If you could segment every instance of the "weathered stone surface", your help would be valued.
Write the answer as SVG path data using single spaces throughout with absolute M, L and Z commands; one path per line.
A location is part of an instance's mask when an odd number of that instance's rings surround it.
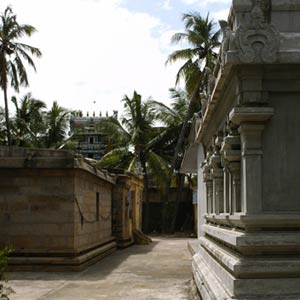
M 116 185 L 113 190 L 112 198 L 113 212 L 113 223 L 112 227 L 113 233 L 117 240 L 118 247 L 123 248 L 133 244 L 134 240 L 133 233 L 134 230 L 141 230 L 142 220 L 142 211 L 143 181 L 142 177 L 136 176 L 132 174 L 128 173 L 120 173 L 118 176 Z
M 78 270 L 116 249 L 116 244 L 112 235 L 112 189 L 115 182 L 115 176 L 102 171 L 95 168 L 83 160 L 76 158 L 71 152 L 37 149 L 0 147 L 0 247 L 10 246 L 14 249 L 13 256 L 10 260 L 11 267 L 17 269 L 36 270 L 40 268 L 50 270 L 52 266 L 59 265 L 59 270 Z
M 221 65 L 217 68 L 216 85 L 201 122 L 196 140 L 205 151 L 204 162 L 198 161 L 199 171 L 201 165 L 205 183 L 200 184 L 200 188 L 206 191 L 206 199 L 199 199 L 206 204 L 205 224 L 201 228 L 200 249 L 193 257 L 193 271 L 195 282 L 204 300 L 231 299 L 244 300 L 261 299 L 272 300 L 283 299 L 288 300 L 300 299 L 300 262 L 299 258 L 300 248 L 300 183 L 299 155 L 300 105 L 300 34 L 299 29 L 300 5 L 299 1 L 234 0 L 230 17 L 226 28 L 221 55 Z M 223 211 L 219 209 L 223 204 L 211 200 L 211 192 L 209 182 L 216 177 L 216 167 L 224 172 Z M 214 138 L 221 132 L 225 133 L 220 151 L 222 165 L 217 165 L 211 150 L 215 147 Z

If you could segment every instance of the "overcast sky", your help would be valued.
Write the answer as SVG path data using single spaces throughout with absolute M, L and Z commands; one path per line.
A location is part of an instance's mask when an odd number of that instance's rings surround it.
M 25 23 L 35 26 L 38 32 L 25 42 L 40 49 L 44 56 L 40 59 L 35 59 L 37 69 L 37 73 L 29 72 L 30 88 L 21 90 L 20 96 L 30 90 L 34 97 L 41 99 L 50 107 L 54 99 L 61 105 L 70 109 L 78 109 L 97 113 L 115 110 L 122 112 L 122 105 L 120 101 L 124 94 L 131 96 L 135 89 L 145 99 L 151 96 L 156 100 L 169 104 L 169 98 L 168 89 L 174 86 L 175 75 L 179 65 L 165 66 L 165 62 L 169 53 L 181 47 L 170 45 L 170 37 L 176 32 L 183 31 L 184 27 L 181 18 L 182 13 L 193 10 L 200 11 L 204 17 L 210 11 L 210 16 L 216 20 L 227 18 L 231 0 L 55 0 L 1 0 L 0 5 L 1 12 L 10 4 L 20 23 Z

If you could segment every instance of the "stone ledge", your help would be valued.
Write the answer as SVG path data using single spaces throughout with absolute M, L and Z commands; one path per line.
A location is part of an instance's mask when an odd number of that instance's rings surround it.
M 300 227 L 300 214 L 295 214 L 290 213 L 288 214 L 275 214 L 253 215 L 245 215 L 241 214 L 231 215 L 229 217 L 230 222 L 234 225 L 244 228 L 258 228 L 256 227 L 265 228 L 272 228 L 276 229 L 281 228 L 295 228 Z
M 194 241 L 190 241 L 187 243 L 188 249 L 189 251 L 192 256 L 199 252 L 200 250 L 200 242 L 198 239 Z
M 277 230 L 279 228 L 283 229 L 286 228 L 300 228 L 300 214 L 275 214 L 253 215 L 246 215 L 242 213 L 238 213 L 234 214 L 222 213 L 224 214 L 205 214 L 204 216 L 207 221 L 213 223 L 227 226 L 232 227 L 236 227 L 248 229 L 255 230 L 255 228 L 273 228 Z
M 225 243 L 230 246 L 233 247 L 239 251 L 244 254 L 250 255 L 261 254 L 283 254 L 287 253 L 294 254 L 299 254 L 300 248 L 300 232 L 296 231 L 288 232 L 284 231 L 280 232 L 264 231 L 251 233 L 243 232 L 238 230 L 221 228 L 219 227 L 206 224 L 207 225 L 203 225 L 203 229 L 204 233 L 213 238 Z
M 201 254 L 197 253 L 192 260 L 192 271 L 195 282 L 203 300 L 217 300 L 224 299 L 229 300 L 233 299 L 221 284 L 214 273 L 207 265 L 201 255 Z
M 200 238 L 201 246 L 233 275 L 238 278 L 290 278 L 297 277 L 300 272 L 300 262 L 298 256 L 290 257 L 259 257 L 243 257 L 238 253 L 233 251 L 214 241 L 204 237 Z M 203 257 L 205 257 L 203 249 L 201 252 Z
M 234 107 L 230 113 L 229 116 L 230 121 L 231 121 L 235 124 L 239 125 L 242 122 L 264 122 L 270 119 L 274 114 L 274 108 L 270 107 Z
M 123 239 L 118 239 L 117 237 L 117 247 L 120 249 L 124 249 L 134 244 L 134 242 L 133 238 Z
M 299 278 L 278 278 L 270 279 L 266 278 L 250 279 L 237 279 L 228 272 L 208 255 L 204 257 L 202 252 L 201 254 L 197 254 L 193 257 L 192 266 L 193 276 L 197 286 L 204 300 L 218 300 L 222 299 L 231 300 L 235 299 L 238 300 L 257 300 L 261 299 L 266 300 L 300 300 L 300 295 Z M 235 295 L 231 294 L 234 290 Z
M 24 256 L 20 257 L 9 257 L 9 271 L 44 271 L 48 272 L 57 271 L 80 271 L 99 260 L 115 251 L 116 249 L 116 241 L 111 241 L 110 243 L 100 246 L 85 253 L 79 255 L 75 257 L 36 257 L 28 257 Z
M 78 169 L 83 170 L 88 172 L 100 178 L 113 184 L 117 183 L 116 182 L 116 176 L 98 168 L 89 163 L 88 161 L 83 158 L 76 156 L 73 152 L 64 150 L 39 149 L 33 148 L 11 147 L 6 147 L 2 146 L 0 149 L 0 168 L 7 169 Z

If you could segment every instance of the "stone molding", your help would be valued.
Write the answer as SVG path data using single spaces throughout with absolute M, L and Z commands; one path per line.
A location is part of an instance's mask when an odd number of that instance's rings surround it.
M 109 173 L 105 170 L 100 169 L 93 165 L 85 159 L 75 154 L 70 151 L 62 150 L 38 149 L 33 148 L 11 147 L 0 147 L 0 168 L 19 169 L 25 168 L 46 169 L 80 169 L 88 172 L 110 183 L 115 184 L 116 182 L 116 176 Z
M 253 6 L 252 10 L 250 14 L 250 20 L 247 25 L 241 24 L 237 29 L 235 33 L 235 42 L 237 51 L 237 55 L 241 63 L 274 63 L 277 61 L 279 49 L 279 33 L 275 26 L 268 24 L 265 20 L 264 13 L 262 9 L 262 1 L 256 1 Z

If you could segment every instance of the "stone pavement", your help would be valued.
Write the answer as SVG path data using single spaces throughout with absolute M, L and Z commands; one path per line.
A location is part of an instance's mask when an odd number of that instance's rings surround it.
M 152 244 L 140 246 L 136 245 L 126 249 L 117 251 L 96 264 L 79 273 L 9 273 L 9 284 L 17 293 L 11 296 L 11 300 L 118 300 L 184 300 L 188 299 L 189 290 L 191 278 L 191 257 L 187 248 L 187 242 L 192 239 L 168 237 L 155 237 Z

